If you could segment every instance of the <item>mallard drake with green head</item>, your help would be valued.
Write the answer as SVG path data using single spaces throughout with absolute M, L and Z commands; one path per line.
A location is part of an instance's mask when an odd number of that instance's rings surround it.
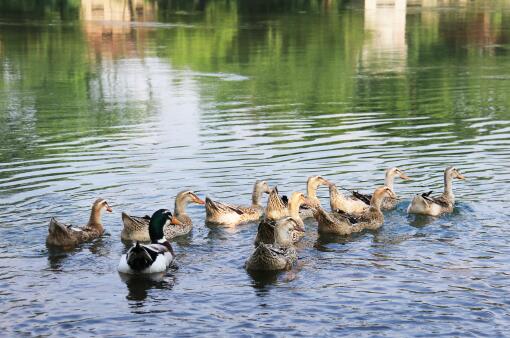
M 408 208 L 408 213 L 415 214 L 419 214 L 431 216 L 438 216 L 445 213 L 449 213 L 453 211 L 455 203 L 455 197 L 452 190 L 453 180 L 454 179 L 464 180 L 465 178 L 460 172 L 460 171 L 451 165 L 444 170 L 444 191 L 441 195 L 436 197 L 430 196 L 432 191 L 415 196 Z
M 166 271 L 173 261 L 175 256 L 171 245 L 165 237 L 164 229 L 171 224 L 177 224 L 181 223 L 172 214 L 168 209 L 160 209 L 154 213 L 150 219 L 148 232 L 150 236 L 151 244 L 143 245 L 137 241 L 129 250 L 126 254 L 122 255 L 118 267 L 119 272 L 127 274 L 145 274 L 158 273 Z
M 263 213 L 263 208 L 261 202 L 263 192 L 264 193 L 270 193 L 269 187 L 266 181 L 259 181 L 261 180 L 255 182 L 252 194 L 252 204 L 249 206 L 242 206 L 232 205 L 212 200 L 206 196 L 205 209 L 206 207 L 206 224 L 213 225 L 230 226 L 232 227 L 241 224 L 259 220 Z
M 186 212 L 186 208 L 188 204 L 193 203 L 201 205 L 206 203 L 201 199 L 192 191 L 186 190 L 178 193 L 175 199 L 174 215 L 181 224 L 168 224 L 164 229 L 165 239 L 170 240 L 175 237 L 185 235 L 191 231 L 193 224 L 192 220 Z M 141 217 L 135 216 L 131 216 L 123 212 L 122 215 L 122 219 L 124 226 L 121 232 L 121 239 L 126 240 L 146 242 L 150 241 L 149 230 L 150 217 L 148 216 Z
M 45 243 L 49 246 L 53 246 L 67 248 L 71 248 L 81 243 L 86 242 L 99 237 L 102 236 L 104 232 L 104 228 L 101 221 L 101 216 L 103 211 L 112 212 L 112 210 L 107 201 L 99 197 L 92 205 L 91 211 L 88 223 L 82 227 L 77 227 L 59 222 L 53 217 L 51 218 L 48 230 L 48 235 Z

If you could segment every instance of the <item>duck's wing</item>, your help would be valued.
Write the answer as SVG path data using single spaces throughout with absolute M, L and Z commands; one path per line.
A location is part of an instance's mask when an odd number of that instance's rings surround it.
M 274 229 L 276 222 L 272 220 L 264 220 L 259 223 L 259 224 L 254 244 L 256 248 L 260 243 L 270 244 L 274 242 Z
M 436 197 L 432 197 L 431 199 L 433 203 L 440 205 L 442 207 L 449 207 L 450 203 L 445 197 L 441 195 L 441 196 Z
M 430 191 L 426 193 L 422 193 L 420 196 L 425 200 L 430 203 L 434 203 L 442 207 L 448 207 L 450 203 L 443 195 L 437 196 L 431 196 L 432 192 L 433 191 Z
M 207 211 L 213 214 L 220 213 L 227 213 L 234 212 L 240 215 L 244 214 L 244 211 L 239 207 L 224 203 L 216 201 L 211 200 L 210 198 L 206 197 L 206 199 L 205 206 Z
M 336 220 L 345 222 L 347 219 L 351 224 L 355 224 L 363 221 L 361 215 L 357 215 L 345 213 L 345 212 L 339 209 L 338 209 L 331 213 L 331 216 Z
M 353 197 L 354 197 L 368 205 L 370 205 L 370 203 L 372 196 L 371 194 L 364 194 L 357 191 L 353 191 L 352 193 Z

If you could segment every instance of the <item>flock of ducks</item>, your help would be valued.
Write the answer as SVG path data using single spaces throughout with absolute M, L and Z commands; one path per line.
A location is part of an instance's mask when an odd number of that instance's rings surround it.
M 121 257 L 118 267 L 119 272 L 129 274 L 144 274 L 165 272 L 174 260 L 175 254 L 169 241 L 175 237 L 189 234 L 193 225 L 192 220 L 186 213 L 186 206 L 193 203 L 206 206 L 206 225 L 234 227 L 242 223 L 260 222 L 254 243 L 256 248 L 246 262 L 246 269 L 257 271 L 271 271 L 289 269 L 297 262 L 298 257 L 295 245 L 305 234 L 304 219 L 313 217 L 318 224 L 317 231 L 323 234 L 347 235 L 365 230 L 375 230 L 381 227 L 384 221 L 383 210 L 391 210 L 397 206 L 399 199 L 394 190 L 394 178 L 398 177 L 404 180 L 410 179 L 405 172 L 396 167 L 385 170 L 385 185 L 375 189 L 372 195 L 367 195 L 351 190 L 348 195 L 341 193 L 335 184 L 320 176 L 310 176 L 307 181 L 307 196 L 300 192 L 293 192 L 290 197 L 280 195 L 277 186 L 271 189 L 266 181 L 256 181 L 253 189 L 251 206 L 234 205 L 212 200 L 206 196 L 205 202 L 192 191 L 182 191 L 176 195 L 174 213 L 166 209 L 157 210 L 150 216 L 139 217 L 122 212 L 123 228 L 120 239 L 136 243 Z M 50 221 L 46 245 L 70 248 L 103 235 L 104 228 L 101 222 L 102 211 L 113 212 L 110 206 L 105 199 L 97 199 L 93 205 L 88 223 L 83 227 L 76 227 L 58 222 L 54 217 Z M 444 172 L 444 191 L 440 196 L 432 197 L 430 192 L 415 195 L 408 208 L 408 213 L 436 216 L 453 211 L 455 199 L 452 189 L 452 179 L 464 180 L 464 176 L 455 167 L 447 167 Z M 330 211 L 324 210 L 316 193 L 320 185 L 329 187 Z M 269 194 L 266 207 L 262 206 L 262 194 Z

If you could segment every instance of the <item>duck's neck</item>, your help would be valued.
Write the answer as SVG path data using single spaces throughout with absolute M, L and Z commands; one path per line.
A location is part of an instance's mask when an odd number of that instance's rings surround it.
M 376 193 L 374 193 L 371 199 L 370 204 L 370 211 L 375 212 L 379 212 L 381 211 L 381 207 L 384 196 L 385 195 L 374 194 Z
M 174 210 L 174 214 L 176 217 L 182 215 L 186 215 L 186 208 L 189 202 L 187 200 L 183 199 L 176 199 L 175 201 Z
M 253 189 L 252 196 L 252 206 L 256 206 L 261 207 L 262 205 L 261 201 L 263 192 L 261 188 L 256 184 Z
M 444 178 L 444 196 L 452 200 L 454 200 L 454 196 L 452 186 L 452 178 L 447 171 L 446 173 L 445 171 Z
M 295 219 L 299 219 L 300 218 L 299 213 L 299 211 L 301 203 L 300 201 L 295 199 L 291 199 L 289 202 L 289 213 L 291 217 Z
M 313 184 L 315 183 L 311 180 L 307 182 L 307 197 L 312 198 L 317 198 L 316 191 L 317 193 L 317 184 Z
M 92 228 L 99 231 L 103 231 L 104 230 L 103 226 L 101 222 L 101 209 L 98 209 L 94 207 L 92 207 L 90 217 L 88 222 L 87 227 Z
M 385 185 L 393 191 L 394 183 L 394 175 L 392 175 L 388 170 L 385 175 Z

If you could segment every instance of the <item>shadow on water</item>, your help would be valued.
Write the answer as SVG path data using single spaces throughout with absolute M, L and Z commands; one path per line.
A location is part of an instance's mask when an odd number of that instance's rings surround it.
M 316 241 L 314 246 L 317 250 L 325 252 L 336 251 L 326 246 L 329 244 L 343 244 L 343 245 L 355 242 L 361 241 L 364 236 L 370 233 L 377 233 L 375 232 L 364 231 L 362 232 L 345 236 L 332 234 L 319 234 Z
M 120 278 L 127 285 L 128 293 L 125 299 L 137 301 L 142 301 L 146 299 L 151 289 L 162 289 L 171 290 L 175 284 L 175 276 L 173 273 L 174 270 L 169 270 L 169 272 L 163 273 L 158 273 L 147 275 L 131 275 L 119 273 Z
M 101 237 L 97 239 L 90 243 L 86 243 L 73 247 L 66 248 L 51 246 L 47 246 L 48 254 L 48 262 L 50 269 L 55 270 L 61 270 L 63 264 L 67 258 L 71 257 L 80 252 L 87 249 L 93 254 L 97 256 L 107 257 L 110 253 L 111 246 L 111 242 L 109 242 L 109 235 L 105 235 L 106 237 Z

